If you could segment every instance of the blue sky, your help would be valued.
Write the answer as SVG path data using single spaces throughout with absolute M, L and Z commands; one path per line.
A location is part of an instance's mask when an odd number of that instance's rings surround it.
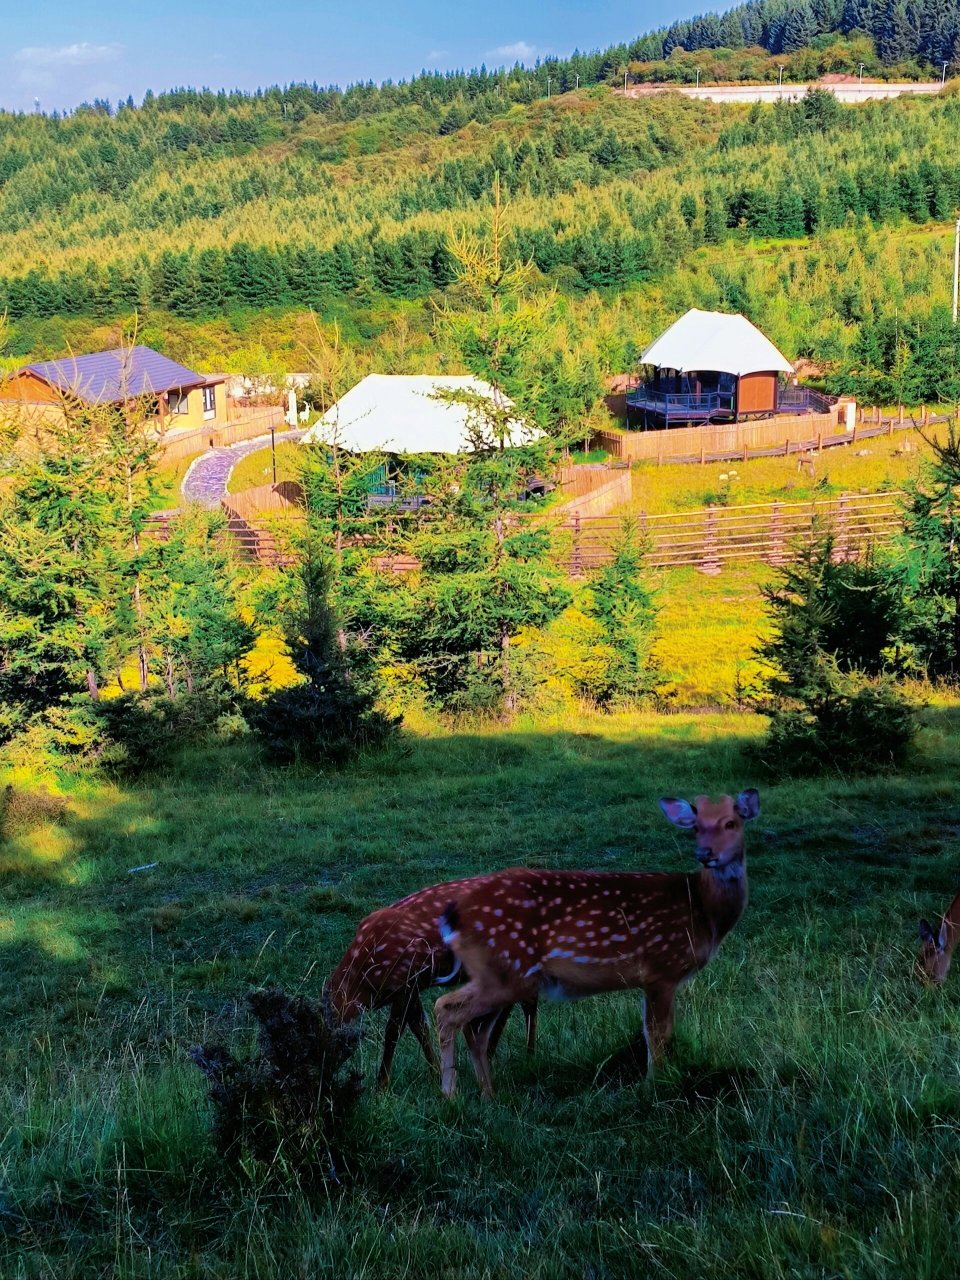
M 45 111 L 68 108 L 95 97 L 118 99 L 186 84 L 251 89 L 260 85 L 302 80 L 329 83 L 406 78 L 425 66 L 446 69 L 485 63 L 489 66 L 606 46 L 709 6 L 692 0 L 653 0 L 641 5 L 605 0 L 595 5 L 538 0 L 485 0 L 471 5 L 452 0 L 342 0 L 335 4 L 322 0 L 290 0 L 279 9 L 264 0 L 36 0 L 3 0 L 3 41 L 0 50 L 0 108 L 32 111 L 36 97 Z

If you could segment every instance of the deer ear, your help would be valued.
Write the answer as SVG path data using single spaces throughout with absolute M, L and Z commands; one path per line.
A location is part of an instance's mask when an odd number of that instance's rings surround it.
M 919 919 L 919 926 L 918 930 L 921 941 L 927 943 L 933 943 L 935 939 L 932 929 L 926 918 Z
M 755 819 L 759 813 L 759 792 L 752 788 L 743 791 L 737 796 L 734 807 L 739 816 L 745 821 Z
M 663 813 L 670 822 L 678 827 L 687 828 L 693 827 L 696 822 L 696 811 L 687 801 L 668 797 L 661 797 L 658 802 Z

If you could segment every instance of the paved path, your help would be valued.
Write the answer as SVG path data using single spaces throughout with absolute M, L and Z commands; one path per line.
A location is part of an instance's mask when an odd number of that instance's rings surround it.
M 213 449 L 195 459 L 189 468 L 181 484 L 181 493 L 185 499 L 207 507 L 216 507 L 227 494 L 227 487 L 230 475 L 237 462 L 243 458 L 268 446 L 271 438 L 269 434 L 237 444 Z M 297 441 L 306 433 L 304 428 L 276 434 L 277 443 Z

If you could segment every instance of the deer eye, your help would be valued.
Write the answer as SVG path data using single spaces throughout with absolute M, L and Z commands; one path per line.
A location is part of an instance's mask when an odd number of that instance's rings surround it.
M 725 824 L 725 829 L 731 830 L 735 828 L 736 824 L 734 820 L 727 820 Z

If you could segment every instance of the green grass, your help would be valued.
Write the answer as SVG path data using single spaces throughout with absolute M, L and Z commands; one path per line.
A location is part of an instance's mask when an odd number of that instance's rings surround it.
M 429 881 L 516 862 L 566 867 L 691 867 L 690 845 L 659 816 L 656 796 L 726 790 L 758 780 L 746 754 L 762 726 L 750 715 L 589 716 L 456 733 L 424 725 L 400 752 L 329 776 L 264 771 L 242 746 L 184 759 L 175 770 L 132 788 L 75 779 L 66 785 L 67 814 L 41 801 L 1 847 L 0 973 L 0 1276 L 79 1277 L 549 1277 L 952 1277 L 960 1208 L 960 1079 L 956 985 L 925 992 L 910 979 L 917 915 L 937 912 L 957 889 L 960 706 L 931 707 L 915 762 L 899 776 L 761 786 L 762 813 L 750 835 L 751 905 L 713 965 L 679 996 L 677 1051 L 653 1084 L 602 1084 L 597 1069 L 638 1027 L 639 999 L 625 996 L 543 1009 L 538 1056 L 526 1059 L 515 1019 L 496 1059 L 497 1101 L 481 1105 L 465 1065 L 461 1098 L 444 1103 L 411 1041 L 401 1044 L 392 1091 L 362 1101 L 350 1143 L 352 1169 L 344 1188 L 309 1197 L 282 1174 L 253 1167 L 228 1180 L 208 1142 L 204 1089 L 185 1052 L 198 1039 L 250 1040 L 236 1001 L 250 985 L 274 981 L 315 996 L 363 912 Z M 359 1058 L 368 1079 L 376 1060 L 378 1032 L 370 1029 Z M 36 790 L 35 762 L 26 759 L 11 780 Z
M 745 462 L 658 466 L 644 463 L 633 468 L 633 498 L 629 509 L 653 514 L 697 509 L 716 502 L 734 505 L 775 501 L 800 502 L 841 494 L 899 489 L 915 478 L 926 447 L 917 433 L 908 432 L 830 449 L 816 457 L 814 475 L 799 470 L 797 457 L 759 458 Z
M 229 493 L 238 493 L 246 489 L 267 484 L 272 482 L 272 462 L 271 451 L 268 447 L 252 453 L 238 461 L 230 475 L 227 488 Z M 277 441 L 276 450 L 277 481 L 297 479 L 299 475 L 298 462 L 300 457 L 297 443 Z

